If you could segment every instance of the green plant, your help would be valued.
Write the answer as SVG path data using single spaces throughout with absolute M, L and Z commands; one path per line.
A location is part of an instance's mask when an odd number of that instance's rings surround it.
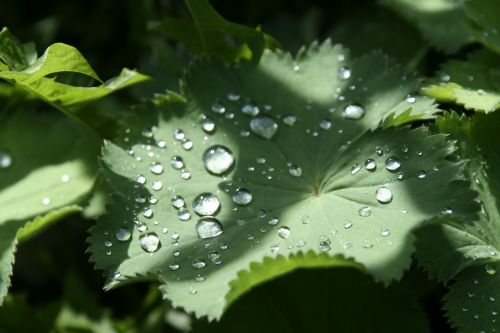
M 500 4 L 493 0 L 428 0 L 424 1 L 384 0 L 358 11 L 348 4 L 353 16 L 326 30 L 334 38 L 301 47 L 294 57 L 284 50 L 287 40 L 224 19 L 206 0 L 185 0 L 191 19 L 166 17 L 148 22 L 148 45 L 154 48 L 154 57 L 145 57 L 141 65 L 149 75 L 124 68 L 118 77 L 103 82 L 77 49 L 62 43 L 51 44 L 39 58 L 33 43 L 22 44 L 5 27 L 0 33 L 0 116 L 0 303 L 0 332 L 31 331 L 35 326 L 49 332 L 161 332 L 166 324 L 180 331 L 261 331 L 420 332 L 456 329 L 460 332 L 495 332 L 498 328 L 500 224 L 498 201 L 500 162 L 494 134 L 500 123 L 500 27 Z M 88 247 L 91 262 L 106 275 L 105 289 L 119 292 L 132 282 L 148 281 L 146 295 L 132 295 L 138 307 L 122 319 L 99 300 L 86 282 L 73 271 L 59 280 L 66 286 L 59 297 L 42 310 L 17 291 L 8 295 L 17 245 L 34 241 L 48 227 L 52 233 L 64 224 L 52 225 L 76 214 L 89 232 Z M 130 90 L 140 101 L 122 95 L 103 98 L 123 88 L 141 83 Z M 369 39 L 377 28 L 395 36 Z M 19 323 L 18 319 L 29 312 L 34 322 Z M 435 304 L 443 296 L 444 313 L 440 313 Z M 408 51 L 402 50 L 409 38 L 414 42 Z M 173 84 L 173 77 L 181 78 L 178 89 Z M 61 235 L 64 247 L 73 247 Z

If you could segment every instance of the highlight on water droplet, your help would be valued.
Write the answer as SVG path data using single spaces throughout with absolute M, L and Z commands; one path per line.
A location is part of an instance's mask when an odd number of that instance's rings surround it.
M 352 73 L 350 68 L 343 66 L 338 69 L 338 78 L 341 80 L 346 80 L 350 78 Z

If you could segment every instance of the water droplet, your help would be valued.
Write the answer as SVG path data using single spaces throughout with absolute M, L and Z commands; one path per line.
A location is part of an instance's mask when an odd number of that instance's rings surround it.
M 288 115 L 283 118 L 283 123 L 291 127 L 294 126 L 297 120 L 297 116 L 293 115 Z
M 51 201 L 49 197 L 44 197 L 42 200 L 42 205 L 46 206 L 50 204 Z
M 327 130 L 331 128 L 332 124 L 332 123 L 329 119 L 325 119 L 319 122 L 321 123 L 319 124 L 320 128 L 325 129 L 323 130 Z
M 206 261 L 202 258 L 195 258 L 192 263 L 192 267 L 195 269 L 202 269 L 206 267 Z
M 302 175 L 302 171 L 301 167 L 300 167 L 296 165 L 290 165 L 289 170 L 289 174 L 292 176 L 296 177 L 300 177 Z
M 142 175 L 138 175 L 136 179 L 136 182 L 139 184 L 144 185 L 146 182 L 146 178 Z
M 392 192 L 386 187 L 381 187 L 376 190 L 376 197 L 377 201 L 383 204 L 386 204 L 391 202 L 393 197 Z
M 278 128 L 278 124 L 271 117 L 265 116 L 260 116 L 255 118 L 251 119 L 250 124 L 250 128 L 254 133 L 263 138 L 267 139 L 271 139 L 276 133 Z
M 273 217 L 269 219 L 268 222 L 269 225 L 273 225 L 273 226 L 278 224 L 279 223 L 279 219 L 277 217 Z
M 385 228 L 384 227 L 381 231 L 381 236 L 386 237 L 390 235 L 390 230 Z
M 425 171 L 424 170 L 420 170 L 416 172 L 416 174 L 417 178 L 422 179 L 426 178 L 426 176 L 427 176 Z
M 277 244 L 271 246 L 271 253 L 275 254 L 276 253 L 280 250 L 280 249 L 279 245 L 275 245 Z
M 212 133 L 215 129 L 215 124 L 213 120 L 205 116 L 200 120 L 200 122 L 201 128 L 207 133 Z
M 372 159 L 367 159 L 364 164 L 365 165 L 365 169 L 369 171 L 374 171 L 376 169 L 377 165 L 376 161 Z
M 118 241 L 123 241 L 121 242 L 127 241 L 129 240 L 131 236 L 131 232 L 127 229 L 123 228 L 120 228 L 115 234 L 115 236 Z
M 215 264 L 218 265 L 222 263 L 222 259 L 220 253 L 216 251 L 211 251 L 208 255 L 209 260 Z
M 182 141 L 182 145 L 183 149 L 187 150 L 191 150 L 193 146 L 193 142 L 189 139 L 188 140 L 187 138 Z
M 234 92 L 229 92 L 227 96 L 227 99 L 231 101 L 238 101 L 240 99 L 240 95 Z
M 180 237 L 178 233 L 177 232 L 173 232 L 175 233 L 172 233 L 171 238 L 172 240 L 177 241 L 178 241 Z
M 257 116 L 260 112 L 260 110 L 258 106 L 252 103 L 248 103 L 244 105 L 243 105 L 241 109 L 241 112 L 247 115 L 253 116 Z
M 356 104 L 350 104 L 352 105 L 347 105 L 344 109 L 342 114 L 345 119 L 352 119 L 354 120 L 362 118 L 364 114 L 364 109 L 360 106 Z
M 346 229 L 350 229 L 353 225 L 353 224 L 352 222 L 348 222 L 344 224 L 344 228 Z
M 70 178 L 70 176 L 65 174 L 66 175 L 62 175 L 61 177 L 61 181 L 64 183 L 65 183 L 69 182 Z
M 180 220 L 185 221 L 189 220 L 191 217 L 191 215 L 188 210 L 184 208 L 180 208 L 177 213 L 177 216 Z
M 171 160 L 171 164 L 174 169 L 178 169 L 178 170 L 184 167 L 184 163 L 183 160 L 180 156 L 173 156 Z
M 232 197 L 233 202 L 239 205 L 247 205 L 251 203 L 252 201 L 252 196 L 251 192 L 245 189 L 241 188 L 240 188 L 235 191 L 235 192 Z
M 153 210 L 150 208 L 145 208 L 143 212 L 143 216 L 147 218 L 151 218 L 153 215 Z
M 167 227 L 163 227 L 161 230 L 161 231 L 163 234 L 167 234 L 168 232 L 168 228 Z
M 157 147 L 161 148 L 165 148 L 166 146 L 166 142 L 163 140 L 158 140 L 156 143 Z
M 496 274 L 496 270 L 495 266 L 488 264 L 486 266 L 485 264 L 485 269 L 486 273 L 490 275 L 494 275 Z
M 195 278 L 196 282 L 201 282 L 205 281 L 206 277 L 204 275 L 198 274 Z
M 453 210 L 451 208 L 447 207 L 445 208 L 441 211 L 441 215 L 451 215 L 453 214 Z
M 142 249 L 147 252 L 150 253 L 156 252 L 159 248 L 161 243 L 159 239 L 155 233 L 151 233 L 143 235 L 139 238 L 139 244 Z
M 202 193 L 195 198 L 192 205 L 193 209 L 198 215 L 205 216 L 211 216 L 215 214 L 219 210 L 220 206 L 220 202 L 218 198 L 214 194 L 210 193 Z
M 389 157 L 385 162 L 385 166 L 388 171 L 396 171 L 400 168 L 401 164 L 401 163 L 397 158 L 393 157 Z
M 372 209 L 369 207 L 367 206 L 361 207 L 358 211 L 359 216 L 363 217 L 367 217 L 371 215 Z
M 153 163 L 155 164 L 151 165 L 150 170 L 152 173 L 158 175 L 163 173 L 164 169 L 162 165 L 158 163 Z
M 217 175 L 221 175 L 227 171 L 231 168 L 234 162 L 234 157 L 230 150 L 224 146 L 216 145 L 208 148 L 204 153 L 202 158 L 205 168 L 210 172 Z
M 147 225 L 146 225 L 142 223 L 137 225 L 137 230 L 142 233 L 143 232 L 147 231 L 148 228 Z
M 169 268 L 171 271 L 175 271 L 179 270 L 180 266 L 177 262 L 174 261 L 169 264 Z
M 0 169 L 5 169 L 9 168 L 12 164 L 12 159 L 11 155 L 5 152 L 0 151 Z
M 155 180 L 154 182 L 153 180 L 152 186 L 151 186 L 153 190 L 157 191 L 161 190 L 163 186 L 161 181 Z
M 223 114 L 226 110 L 226 108 L 221 102 L 217 101 L 212 104 L 211 109 L 212 111 L 219 114 Z
M 346 80 L 350 78 L 351 76 L 351 69 L 347 67 L 343 66 L 338 69 L 338 78 L 341 80 Z
M 406 100 L 407 103 L 412 104 L 416 102 L 416 97 L 412 95 L 408 94 L 410 95 L 407 95 Z
M 357 173 L 359 170 L 360 172 L 361 166 L 359 163 L 355 163 L 351 168 L 351 174 L 353 175 Z
M 309 224 L 311 221 L 311 217 L 308 215 L 304 215 L 301 220 L 303 224 Z
M 196 225 L 196 231 L 200 239 L 205 239 L 215 237 L 221 235 L 223 232 L 223 228 L 221 224 L 216 218 L 212 217 L 206 217 L 199 220 Z
M 322 237 L 322 238 L 319 243 L 318 248 L 320 252 L 325 252 L 330 250 L 331 248 L 331 240 L 326 237 Z
M 180 141 L 184 139 L 185 138 L 185 134 L 183 130 L 181 129 L 176 129 L 175 131 L 174 129 L 174 133 L 173 136 L 175 140 Z
M 306 241 L 302 239 L 299 239 L 296 244 L 297 247 L 300 248 L 301 248 L 306 245 Z
M 187 180 L 189 180 L 191 177 L 191 173 L 189 171 L 185 170 L 181 170 L 181 171 L 180 175 L 182 179 Z
M 113 245 L 111 241 L 107 240 L 105 241 L 104 242 L 104 246 L 107 247 L 111 247 Z
M 181 208 L 185 206 L 185 201 L 183 197 L 178 195 L 176 196 L 175 196 L 170 200 L 173 207 L 177 209 Z
M 278 236 L 284 239 L 287 239 L 289 236 L 291 232 L 289 227 L 285 226 L 283 226 L 278 229 Z

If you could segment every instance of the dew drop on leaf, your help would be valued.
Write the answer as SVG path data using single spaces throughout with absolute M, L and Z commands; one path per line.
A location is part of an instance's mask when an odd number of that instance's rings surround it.
M 318 248 L 319 251 L 321 252 L 325 252 L 330 250 L 331 248 L 331 243 L 330 239 L 326 237 L 322 237 L 322 238 L 319 243 Z
M 158 237 L 155 233 L 150 233 L 148 234 L 142 235 L 139 239 L 139 244 L 142 249 L 147 252 L 150 253 L 156 252 L 159 249 L 160 245 L 160 241 Z
M 240 188 L 235 191 L 235 192 L 232 197 L 233 202 L 239 205 L 247 205 L 251 203 L 253 198 L 251 192 L 246 189 Z
M 183 149 L 187 150 L 191 150 L 193 146 L 193 142 L 189 139 L 185 138 L 182 142 L 182 145 Z
M 265 116 L 260 116 L 250 120 L 250 128 L 254 133 L 263 138 L 267 139 L 271 139 L 276 133 L 278 129 L 278 124 L 271 117 Z
M 208 148 L 204 153 L 202 158 L 205 168 L 210 172 L 214 174 L 219 175 L 223 174 L 231 168 L 234 162 L 234 156 L 228 148 L 219 145 L 215 145 Z
M 353 175 L 360 171 L 361 167 L 362 166 L 358 163 L 355 163 L 351 168 L 351 174 Z
M 195 269 L 202 269 L 206 267 L 206 261 L 202 258 L 195 258 L 192 263 L 192 267 Z
M 205 217 L 200 219 L 197 223 L 195 228 L 199 238 L 204 239 L 215 237 L 221 235 L 223 232 L 223 228 L 220 222 L 216 218 L 212 217 Z
M 279 219 L 277 217 L 273 217 L 269 219 L 268 222 L 269 225 L 273 225 L 273 226 L 278 224 L 279 223 Z
M 180 141 L 181 141 L 185 138 L 185 134 L 183 130 L 181 129 L 178 129 L 174 130 L 173 136 L 175 140 Z
M 171 164 L 174 169 L 180 169 L 184 167 L 184 163 L 182 158 L 178 156 L 173 156 L 171 160 Z
M 390 235 L 390 230 L 386 228 L 383 228 L 381 231 L 381 236 L 386 237 Z
M 416 174 L 417 178 L 422 179 L 426 178 L 427 175 L 425 171 L 424 170 L 420 170 L 416 172 Z
M 205 116 L 203 116 L 200 121 L 201 128 L 207 133 L 213 133 L 216 127 L 214 122 L 212 119 Z
M 322 130 L 327 130 L 331 128 L 332 124 L 332 123 L 329 119 L 325 119 L 319 122 L 321 123 L 319 124 L 320 128 L 324 129 Z
M 364 114 L 364 110 L 360 105 L 354 104 L 350 104 L 345 107 L 342 114 L 345 119 L 350 119 L 354 120 L 362 118 Z
M 212 104 L 211 109 L 212 111 L 219 114 L 223 114 L 226 110 L 226 107 L 221 102 L 217 101 Z
M 184 208 L 180 208 L 177 213 L 177 217 L 182 221 L 188 221 L 191 217 L 191 215 L 188 210 Z
M 139 184 L 144 185 L 146 182 L 146 178 L 142 175 L 138 175 L 136 178 L 136 182 Z
M 441 215 L 451 215 L 453 214 L 453 210 L 451 208 L 447 207 L 445 208 L 441 211 Z
M 44 197 L 42 200 L 42 205 L 47 206 L 51 203 L 51 201 L 49 197 Z
M 366 206 L 363 207 L 358 210 L 358 212 L 359 216 L 364 217 L 368 217 L 370 216 L 372 211 L 370 207 Z
M 185 201 L 183 197 L 179 195 L 172 197 L 170 201 L 171 201 L 172 206 L 177 209 L 181 208 L 185 206 Z
M 401 164 L 401 163 L 397 158 L 393 157 L 388 157 L 385 162 L 385 166 L 388 171 L 396 171 L 400 168 Z
M 416 102 L 416 97 L 410 94 L 408 96 L 407 94 L 406 101 L 407 103 L 412 104 Z
M 494 275 L 496 274 L 496 270 L 495 266 L 488 264 L 486 266 L 485 264 L 485 269 L 486 273 L 490 275 Z
M 175 271 L 179 270 L 180 266 L 177 262 L 174 261 L 169 264 L 169 268 L 171 271 Z
M 9 168 L 12 164 L 12 159 L 11 155 L 5 152 L 0 151 L 0 169 L 5 169 Z
M 278 229 L 278 236 L 284 239 L 285 239 L 289 237 L 291 232 L 289 227 L 285 226 L 283 226 Z
M 240 99 L 240 95 L 234 92 L 229 92 L 227 95 L 227 99 L 231 101 L 238 101 Z
M 294 126 L 297 120 L 297 116 L 293 115 L 288 115 L 283 118 L 283 123 L 291 127 Z
M 166 146 L 166 142 L 164 140 L 160 140 L 156 142 L 157 147 L 161 148 L 165 148 Z
M 163 166 L 159 163 L 153 163 L 155 164 L 151 165 L 150 170 L 153 174 L 157 175 L 162 174 L 164 170 Z
M 191 173 L 189 171 L 185 170 L 181 170 L 181 171 L 180 175 L 182 179 L 187 180 L 189 180 L 191 177 Z
M 147 218 L 149 218 L 153 217 L 153 210 L 150 208 L 145 208 L 143 212 L 143 216 Z
M 153 190 L 158 191 L 162 189 L 163 185 L 161 181 L 156 180 L 154 181 L 153 182 L 151 186 Z
M 300 167 L 296 165 L 291 165 L 289 168 L 289 174 L 292 176 L 296 177 L 300 177 L 302 175 L 302 171 L 301 167 Z
M 70 176 L 66 174 L 65 174 L 61 176 L 61 180 L 64 184 L 65 183 L 69 182 L 70 178 Z
M 246 103 L 246 104 L 242 106 L 241 111 L 244 114 L 252 116 L 257 116 L 260 112 L 260 110 L 258 106 L 252 103 Z
M 198 215 L 203 216 L 211 216 L 215 214 L 219 210 L 220 206 L 220 202 L 218 198 L 214 194 L 210 193 L 202 193 L 196 197 L 193 201 L 192 205 L 193 209 Z
M 372 159 L 367 159 L 364 164 L 365 165 L 365 169 L 369 171 L 374 171 L 376 169 L 377 165 L 376 161 Z
M 127 241 L 129 240 L 131 236 L 131 232 L 127 229 L 123 228 L 120 228 L 115 234 L 115 236 L 117 240 L 122 242 Z
M 352 73 L 350 68 L 343 66 L 338 69 L 338 78 L 341 80 L 346 80 L 350 78 Z
M 381 187 L 376 190 L 376 198 L 378 202 L 383 204 L 387 204 L 391 202 L 393 197 L 392 192 L 386 187 Z

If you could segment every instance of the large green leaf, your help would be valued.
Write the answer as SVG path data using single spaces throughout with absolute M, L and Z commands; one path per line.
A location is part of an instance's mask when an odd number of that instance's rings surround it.
M 140 107 L 117 143 L 108 142 L 103 148 L 103 160 L 110 183 L 118 192 L 108 210 L 110 214 L 102 218 L 92 230 L 90 251 L 94 262 L 112 277 L 108 288 L 128 279 L 158 276 L 163 283 L 162 289 L 173 304 L 216 319 L 234 298 L 255 284 L 306 264 L 291 265 L 267 275 L 260 270 L 255 276 L 239 273 L 270 256 L 325 252 L 329 255 L 312 266 L 353 265 L 341 256 L 354 260 L 378 279 L 387 282 L 400 277 L 410 262 L 413 249 L 411 230 L 452 203 L 465 215 L 469 215 L 471 194 L 455 176 L 461 165 L 444 159 L 455 149 L 443 135 L 430 135 L 425 128 L 380 128 L 386 117 L 398 125 L 410 120 L 433 118 L 436 111 L 431 100 L 407 95 L 416 89 L 419 81 L 391 65 L 387 58 L 377 52 L 351 61 L 347 50 L 327 42 L 321 45 L 315 44 L 294 59 L 289 54 L 266 52 L 258 65 L 241 64 L 234 68 L 209 60 L 199 61 L 191 67 L 182 84 L 184 97 L 172 94 Z M 204 226 L 191 207 L 195 197 L 204 192 L 215 193 L 222 207 L 215 214 L 224 229 L 220 236 L 199 240 L 195 225 Z M 212 145 L 222 145 L 230 150 L 236 162 L 222 176 L 207 172 L 201 158 Z M 234 204 L 232 197 L 240 187 L 252 193 L 252 202 L 245 206 Z M 266 122 L 278 128 L 274 136 L 259 133 L 256 122 Z M 170 201 L 176 195 L 183 196 L 186 211 L 174 209 Z M 402 162 L 398 170 L 388 171 L 385 165 L 392 156 Z M 215 129 L 206 133 L 201 129 L 200 121 L 206 125 L 207 119 L 214 121 Z M 387 198 L 376 199 L 376 190 L 382 194 L 392 192 L 392 201 Z M 183 158 L 182 167 L 177 160 L 177 169 L 170 167 L 175 156 Z M 233 281 L 245 276 L 246 285 Z M 191 217 L 185 222 L 177 214 L 187 217 L 187 211 Z
M 17 235 L 22 240 L 32 236 L 56 220 L 81 209 L 73 204 L 82 200 L 92 189 L 97 173 L 95 157 L 97 153 L 98 141 L 90 134 L 77 128 L 68 120 L 57 114 L 53 115 L 38 114 L 31 112 L 16 113 L 10 117 L 3 115 L 0 125 L 0 224 L 2 238 L 0 242 L 0 301 L 4 297 L 10 283 L 9 278 L 13 261 Z M 23 229 L 27 221 L 36 218 Z
M 24 51 L 23 47 L 5 27 L 0 32 L 0 62 L 4 65 L 0 67 L 0 78 L 5 80 L 36 95 L 43 100 L 72 117 L 82 121 L 101 132 L 109 134 L 109 127 L 113 120 L 98 112 L 88 112 L 80 112 L 80 106 L 106 96 L 115 91 L 148 79 L 149 78 L 133 70 L 123 69 L 120 75 L 105 82 L 101 80 L 80 52 L 74 47 L 61 43 L 57 43 L 49 46 L 41 57 L 37 58 L 36 53 L 31 55 Z M 58 82 L 58 77 L 66 77 L 69 73 L 81 80 L 82 76 L 86 79 L 83 85 L 79 82 Z M 93 80 L 97 81 L 98 85 L 88 85 Z
M 381 3 L 393 9 L 417 26 L 421 32 L 423 37 L 434 47 L 447 53 L 454 53 L 467 43 L 474 41 L 474 37 L 468 22 L 463 6 L 463 1 L 459 0 L 421 0 L 417 1 L 411 0 L 380 0 Z
M 459 332 L 489 332 L 500 329 L 500 324 L 495 318 L 498 307 L 499 292 L 498 265 L 500 257 L 500 215 L 499 211 L 500 159 L 496 142 L 491 138 L 500 124 L 500 114 L 494 113 L 490 115 L 477 114 L 472 120 L 452 114 L 438 119 L 437 125 L 440 131 L 451 135 L 460 141 L 462 148 L 461 152 L 469 161 L 466 173 L 471 180 L 473 188 L 479 193 L 477 201 L 481 207 L 481 211 L 477 218 L 465 219 L 454 216 L 454 207 L 450 206 L 445 215 L 450 216 L 441 218 L 438 222 L 418 231 L 418 251 L 420 260 L 437 278 L 447 281 L 455 277 L 458 281 L 451 286 L 451 291 L 446 298 L 446 308 L 453 324 L 459 327 Z
M 422 89 L 425 94 L 442 102 L 459 104 L 468 109 L 472 109 L 478 111 L 489 112 L 494 111 L 500 107 L 500 57 L 490 51 L 484 50 L 480 50 L 470 55 L 468 61 L 455 60 L 451 60 L 444 64 L 438 73 L 438 78 Z

